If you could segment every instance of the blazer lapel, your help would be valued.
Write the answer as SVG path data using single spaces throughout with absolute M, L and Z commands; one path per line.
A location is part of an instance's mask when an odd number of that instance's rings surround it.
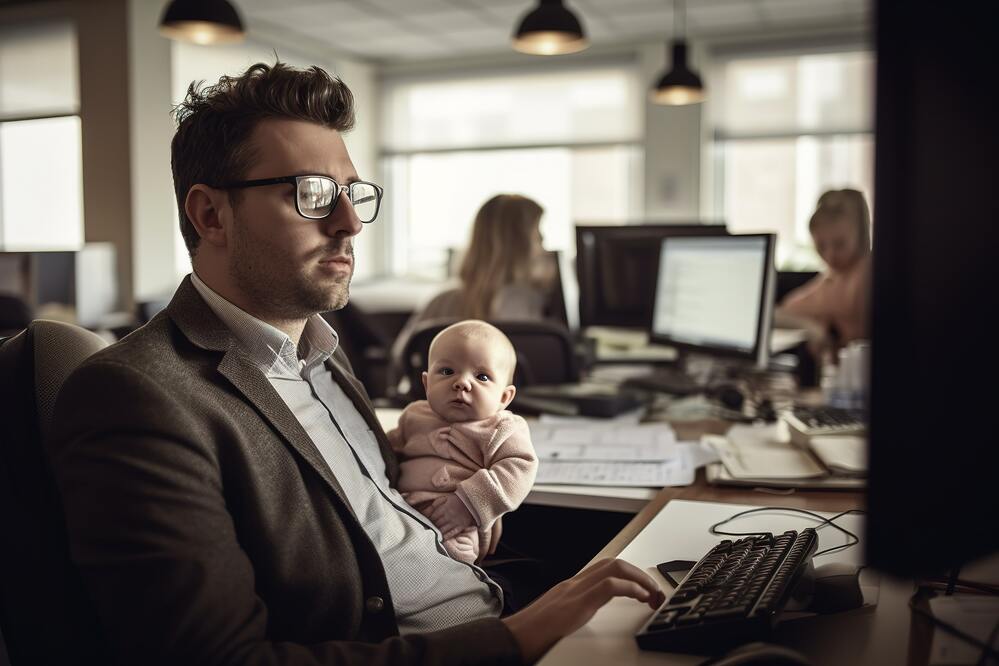
M 284 401 L 257 367 L 237 349 L 233 348 L 226 353 L 218 367 L 219 372 L 228 379 L 280 434 L 291 446 L 330 486 L 333 491 L 353 514 L 353 510 L 343 490 L 316 446 Z
M 287 405 L 263 374 L 240 350 L 229 330 L 204 301 L 191 282 L 189 277 L 185 277 L 165 313 L 172 319 L 191 342 L 207 350 L 223 351 L 224 355 L 217 369 L 259 412 L 263 417 L 316 472 L 329 486 L 348 511 L 356 518 L 343 490 L 316 446 Z

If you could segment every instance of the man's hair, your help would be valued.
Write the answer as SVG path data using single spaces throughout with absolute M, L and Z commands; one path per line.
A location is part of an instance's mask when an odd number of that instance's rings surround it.
M 190 84 L 184 101 L 173 110 L 178 126 L 171 145 L 171 162 L 182 233 L 190 255 L 195 255 L 201 237 L 185 213 L 185 200 L 191 187 L 198 183 L 218 187 L 244 178 L 257 156 L 249 138 L 259 122 L 266 119 L 305 120 L 342 132 L 352 129 L 354 121 L 354 106 L 352 93 L 340 79 L 315 66 L 302 70 L 277 61 L 273 67 L 263 63 L 254 64 L 238 77 L 222 76 L 216 85 L 203 87 L 204 82 Z M 229 197 L 233 207 L 238 202 L 239 190 L 230 190 Z
M 432 340 L 428 350 L 428 361 L 433 358 L 435 345 L 444 338 L 454 335 L 474 340 L 480 340 L 485 344 L 495 344 L 499 346 L 500 359 L 510 372 L 506 382 L 512 384 L 515 371 L 517 358 L 516 351 L 511 341 L 501 330 L 485 321 L 471 319 L 457 322 L 448 326 L 439 332 Z

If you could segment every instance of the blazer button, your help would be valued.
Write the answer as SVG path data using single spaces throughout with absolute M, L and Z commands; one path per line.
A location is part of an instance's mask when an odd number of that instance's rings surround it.
M 372 596 L 367 599 L 365 603 L 366 612 L 373 614 L 380 612 L 384 607 L 384 600 L 379 596 Z

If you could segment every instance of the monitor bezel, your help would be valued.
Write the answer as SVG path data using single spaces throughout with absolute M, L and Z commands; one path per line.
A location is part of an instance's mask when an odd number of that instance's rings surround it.
M 651 305 L 648 313 L 643 313 L 641 321 L 621 321 L 618 314 L 608 311 L 598 296 L 597 282 L 604 259 L 600 256 L 599 245 L 610 240 L 634 240 L 638 237 L 650 237 L 650 243 L 670 237 L 707 236 L 729 236 L 727 227 L 722 222 L 677 222 L 673 223 L 634 223 L 615 225 L 603 225 L 575 224 L 575 270 L 578 287 L 580 331 L 589 327 L 610 327 L 647 331 L 651 322 Z M 592 246 L 588 240 L 593 239 Z
M 758 367 L 765 367 L 769 360 L 774 304 L 774 294 L 776 273 L 774 258 L 776 242 L 776 234 L 768 233 L 754 233 L 752 234 L 729 234 L 725 236 L 706 235 L 702 236 L 680 236 L 664 238 L 660 244 L 659 264 L 655 280 L 655 292 L 652 317 L 648 327 L 649 338 L 651 343 L 672 347 L 681 353 L 698 354 L 753 362 Z M 677 241 L 706 240 L 760 239 L 764 239 L 766 260 L 759 302 L 760 315 L 758 319 L 754 345 L 750 351 L 742 351 L 728 347 L 691 343 L 673 338 L 668 334 L 658 333 L 655 329 L 655 309 L 659 299 L 660 280 L 659 276 L 663 268 L 666 243 Z

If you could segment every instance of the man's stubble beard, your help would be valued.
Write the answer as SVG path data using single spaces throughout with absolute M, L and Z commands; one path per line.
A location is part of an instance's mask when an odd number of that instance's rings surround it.
M 303 319 L 318 313 L 339 309 L 345 306 L 349 297 L 349 285 L 352 278 L 354 251 L 350 237 L 333 238 L 331 244 L 312 254 L 300 265 L 289 259 L 287 271 L 281 269 L 277 253 L 270 251 L 268 247 L 253 243 L 243 232 L 234 236 L 234 253 L 229 272 L 235 284 L 257 307 L 260 312 L 276 318 L 288 320 Z M 351 257 L 351 268 L 345 276 L 335 278 L 332 288 L 327 282 L 319 283 L 312 280 L 302 271 L 318 256 L 345 252 Z

